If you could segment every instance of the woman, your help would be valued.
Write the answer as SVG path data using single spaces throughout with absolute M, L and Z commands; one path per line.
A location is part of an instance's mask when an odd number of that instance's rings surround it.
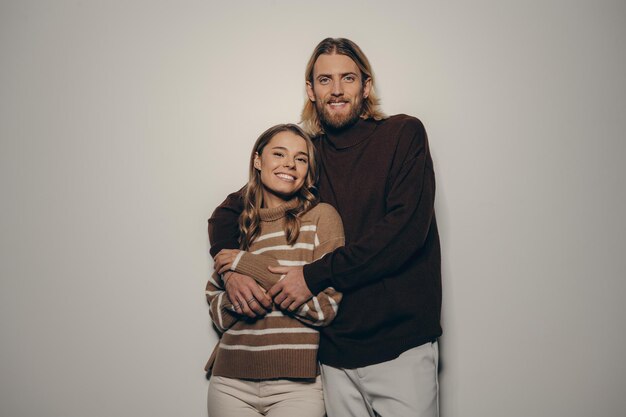
M 321 417 L 325 414 L 320 377 L 316 358 L 320 335 L 313 326 L 326 326 L 335 316 L 342 295 L 330 287 L 324 290 L 294 312 L 281 311 L 276 305 L 263 317 L 252 320 L 241 314 L 242 303 L 252 303 L 256 300 L 229 300 L 224 288 L 223 276 L 216 273 L 208 282 L 206 290 L 212 320 L 222 335 L 205 369 L 212 375 L 208 395 L 208 408 L 210 417 L 284 416 Z M 306 134 L 296 125 L 287 124 L 271 127 L 256 140 L 250 161 L 249 181 L 244 190 L 244 209 L 240 217 L 240 234 L 241 250 L 223 250 L 215 257 L 219 273 L 229 270 L 252 276 L 265 292 L 281 278 L 269 272 L 267 267 L 274 265 L 302 265 L 313 261 L 344 244 L 343 229 L 339 215 L 332 206 L 318 202 L 314 192 L 317 179 L 315 148 Z

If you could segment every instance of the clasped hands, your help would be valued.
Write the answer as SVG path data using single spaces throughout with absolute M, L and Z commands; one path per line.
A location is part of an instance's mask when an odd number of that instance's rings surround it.
M 274 304 L 281 309 L 293 312 L 313 296 L 305 282 L 302 267 L 269 266 L 268 270 L 273 273 L 284 275 L 282 279 L 266 291 L 251 277 L 231 271 L 230 269 L 240 251 L 236 249 L 223 249 L 215 256 L 215 270 L 224 276 L 226 292 L 236 312 L 252 318 L 264 315 L 271 310 Z

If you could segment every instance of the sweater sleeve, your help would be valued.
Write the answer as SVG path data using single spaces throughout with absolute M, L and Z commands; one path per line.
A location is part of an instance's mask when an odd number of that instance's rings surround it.
M 304 267 L 305 280 L 310 290 L 314 293 L 330 286 L 345 291 L 373 282 L 397 270 L 424 245 L 434 218 L 434 208 L 435 186 L 434 173 L 425 130 L 419 119 L 410 119 L 399 133 L 398 168 L 388 183 L 388 191 L 385 203 L 387 208 L 385 215 L 361 234 L 360 238 L 328 254 L 321 259 Z
M 210 253 L 214 258 L 221 249 L 239 249 L 239 235 L 238 220 L 240 215 L 243 210 L 243 188 L 238 191 L 229 195 L 214 211 L 208 222 L 208 232 L 211 245 Z
M 314 326 L 328 326 L 334 319 L 338 311 L 338 307 L 343 295 L 331 287 L 324 289 L 306 303 L 301 306 L 295 313 L 295 317 L 301 321 Z M 332 206 L 322 203 L 320 206 L 320 216 L 316 228 L 316 238 L 313 259 L 316 260 L 344 244 L 344 233 L 341 218 L 337 212 Z
M 219 274 L 215 273 L 208 280 L 205 291 L 208 303 L 209 303 L 209 311 L 211 319 L 220 332 L 224 332 L 234 324 L 238 320 L 238 316 L 234 311 L 233 306 L 226 293 L 224 290 L 224 284 Z
M 340 216 L 332 206 L 323 203 L 319 205 L 319 216 L 317 221 L 313 257 L 314 261 L 327 253 L 344 244 L 344 233 Z M 342 294 L 333 288 L 325 288 L 294 312 L 294 316 L 301 321 L 314 326 L 325 326 L 331 323 L 337 313 L 339 304 L 342 298 Z M 260 254 L 254 254 L 242 250 L 231 266 L 231 270 L 253 277 L 266 291 L 283 277 L 268 271 L 267 266 L 280 266 L 279 262 L 271 256 Z
M 272 273 L 268 270 L 268 266 L 280 266 L 279 262 L 273 257 L 261 254 L 253 254 L 247 251 L 241 251 L 231 266 L 231 270 L 251 277 L 264 289 L 267 291 L 280 279 L 280 275 Z
M 300 321 L 316 326 L 324 326 L 329 324 L 333 320 L 337 313 L 342 294 L 331 288 L 327 288 L 300 307 L 294 314 Z M 281 266 L 273 257 L 257 254 L 252 254 L 248 252 L 242 251 L 242 256 L 232 264 L 231 270 L 253 277 L 266 291 L 283 277 L 279 275 L 271 273 L 267 268 L 269 266 Z M 336 243 L 342 242 L 342 239 L 332 239 Z

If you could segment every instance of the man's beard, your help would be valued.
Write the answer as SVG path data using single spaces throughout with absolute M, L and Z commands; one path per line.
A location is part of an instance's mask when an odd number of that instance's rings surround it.
M 317 115 L 324 130 L 337 131 L 351 126 L 358 121 L 362 113 L 364 106 L 364 100 L 359 96 L 358 96 L 353 104 L 349 113 L 344 115 L 338 114 L 331 114 L 327 107 L 328 101 L 317 100 L 315 103 Z

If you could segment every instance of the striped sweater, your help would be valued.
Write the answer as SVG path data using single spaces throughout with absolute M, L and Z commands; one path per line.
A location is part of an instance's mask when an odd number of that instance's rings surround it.
M 319 331 L 310 326 L 326 326 L 334 319 L 342 295 L 332 288 L 327 288 L 315 296 L 293 313 L 284 312 L 275 306 L 271 312 L 261 318 L 253 320 L 235 313 L 232 304 L 224 290 L 224 284 L 219 274 L 213 274 L 206 286 L 207 299 L 210 305 L 210 315 L 221 336 L 205 369 L 214 375 L 246 379 L 297 378 L 315 378 L 318 373 L 317 356 L 319 341 Z M 288 246 L 283 228 L 283 222 L 286 210 L 293 207 L 293 203 L 287 203 L 276 208 L 260 210 L 261 232 L 247 251 L 241 251 L 232 266 L 231 270 L 254 277 L 263 289 L 267 290 L 282 277 L 268 272 L 267 265 L 303 265 L 314 261 L 345 243 L 341 219 L 333 207 L 322 202 L 301 217 L 300 233 L 296 242 Z

